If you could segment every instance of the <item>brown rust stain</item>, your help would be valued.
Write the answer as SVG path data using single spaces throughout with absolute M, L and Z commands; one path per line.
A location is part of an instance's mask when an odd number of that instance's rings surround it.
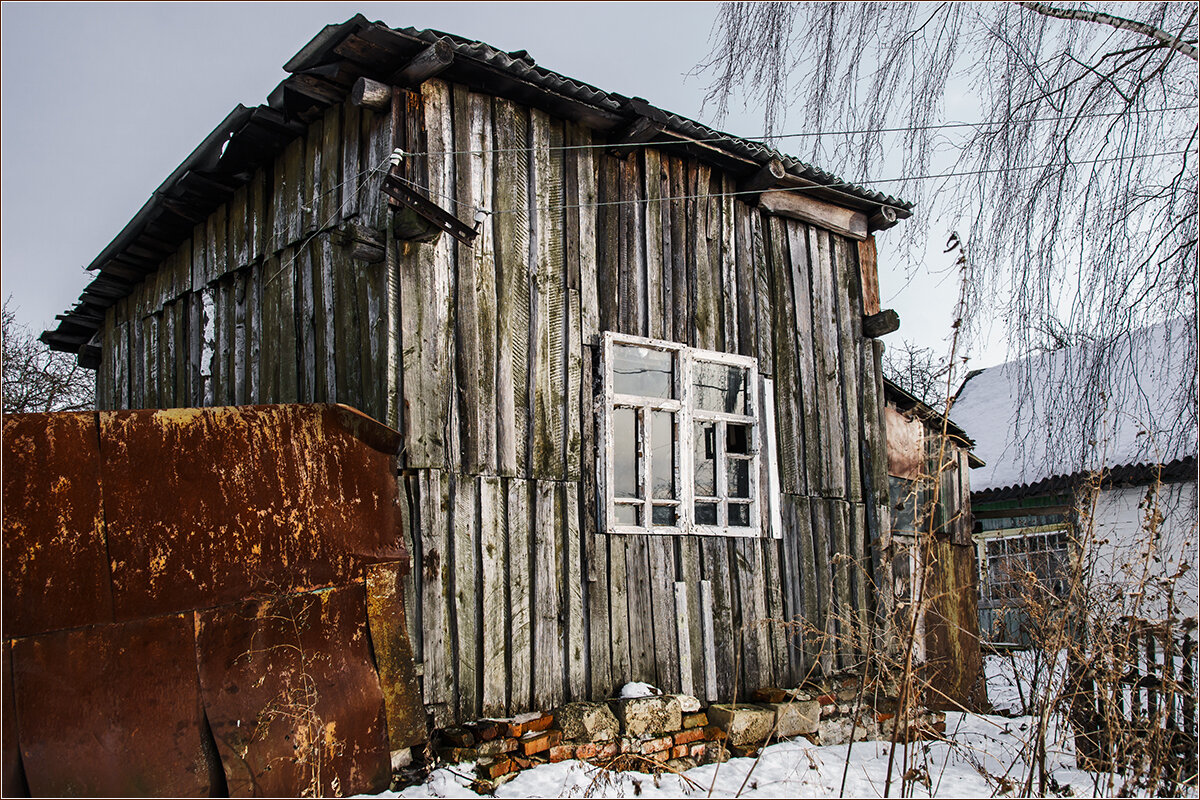
M 103 478 L 116 619 L 123 619 L 237 601 L 260 593 L 285 593 L 341 584 L 360 578 L 364 564 L 404 559 L 394 455 L 370 445 L 387 445 L 389 431 L 343 407 L 315 405 L 238 407 L 157 411 L 102 412 L 100 418 Z M 146 465 L 158 465 L 151 481 Z
M 331 794 L 377 793 L 388 787 L 390 768 L 383 694 L 370 656 L 365 628 L 366 595 L 361 583 L 197 612 L 196 624 L 201 691 L 231 796 L 325 796 Z
M 979 646 L 977 569 L 974 545 L 955 545 L 948 537 L 939 536 L 926 547 L 927 570 L 925 591 L 931 599 L 926 614 L 926 675 L 930 688 L 926 702 L 931 708 L 945 710 L 988 711 L 988 705 L 981 653 Z
M 921 477 L 925 470 L 925 455 L 923 443 L 924 427 L 920 420 L 908 418 L 890 406 L 884 408 L 884 414 L 888 468 L 889 475 L 915 480 Z
M 367 569 L 367 618 L 387 716 L 387 730 L 390 749 L 394 751 L 423 742 L 426 738 L 425 715 L 418 684 L 407 627 L 401 584 L 401 571 L 398 564 L 378 564 Z
M 71 413 L 5 415 L 3 425 L 3 491 L 4 629 L 6 637 L 24 636 L 58 629 L 112 621 L 112 600 L 110 592 L 99 471 L 99 455 L 95 413 L 88 412 Z
M 206 758 L 202 739 L 203 722 L 196 671 L 192 616 L 187 614 L 54 632 L 15 640 L 12 646 L 13 677 L 21 754 L 31 793 L 35 796 L 204 796 L 212 790 L 216 764 Z

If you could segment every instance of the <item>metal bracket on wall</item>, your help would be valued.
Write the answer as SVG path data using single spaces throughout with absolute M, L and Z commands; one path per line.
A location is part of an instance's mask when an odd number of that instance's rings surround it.
M 440 229 L 445 231 L 458 240 L 471 247 L 478 234 L 478 227 L 472 228 L 461 221 L 456 217 L 417 192 L 402 179 L 392 174 L 386 174 L 382 186 L 384 192 Z

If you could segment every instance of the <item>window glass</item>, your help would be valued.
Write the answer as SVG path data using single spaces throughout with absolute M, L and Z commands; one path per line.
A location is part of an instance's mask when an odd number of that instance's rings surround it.
M 613 389 L 615 393 L 635 395 L 651 398 L 673 398 L 674 353 L 667 351 L 657 350 L 650 348 L 621 345 L 615 345 L 612 350 Z
M 674 506 L 664 505 L 653 505 L 653 526 L 661 526 L 672 527 L 676 525 L 676 511 Z
M 734 498 L 750 498 L 749 467 L 750 463 L 748 459 L 729 458 L 727 471 L 728 485 L 728 496 Z
M 741 454 L 745 455 L 750 453 L 750 426 L 741 424 L 730 423 L 726 423 L 726 452 L 730 454 Z
M 621 525 L 640 526 L 641 512 L 641 506 L 622 504 L 615 505 L 616 515 L 616 522 Z
M 697 496 L 711 497 L 716 495 L 715 469 L 716 423 L 710 422 L 697 422 L 695 426 L 694 449 L 694 491 Z
M 701 409 L 727 413 L 745 414 L 749 413 L 746 387 L 747 371 L 739 367 L 696 360 L 694 367 L 693 382 L 696 406 Z
M 615 496 L 620 497 L 642 497 L 638 454 L 639 430 L 637 410 L 630 408 L 615 408 L 613 415 L 613 432 L 614 480 Z
M 744 503 L 729 503 L 729 525 L 735 527 L 750 527 L 750 522 L 749 505 Z
M 695 505 L 695 520 L 697 524 L 704 525 L 717 525 L 717 507 L 716 503 L 708 502 L 697 502 Z

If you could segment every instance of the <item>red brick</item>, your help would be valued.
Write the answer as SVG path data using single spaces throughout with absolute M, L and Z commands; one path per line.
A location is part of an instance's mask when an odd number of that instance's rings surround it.
M 689 755 L 694 758 L 699 759 L 703 757 L 708 743 L 702 742 L 698 742 L 689 746 Z
M 668 750 L 672 746 L 673 742 L 671 735 L 649 740 L 642 742 L 641 751 L 642 755 L 647 755 Z
M 544 731 L 540 732 L 527 733 L 521 737 L 521 750 L 527 757 L 544 752 L 560 744 L 562 740 L 562 735 L 560 731 Z
M 671 759 L 679 759 L 687 756 L 689 752 L 689 746 L 684 744 L 674 746 L 670 750 Z
M 511 761 L 518 770 L 528 769 L 531 765 L 530 759 L 517 755 L 511 757 Z
M 593 743 L 585 743 L 577 746 L 575 752 L 575 759 L 584 760 L 595 758 L 598 754 L 600 749 L 600 745 Z
M 724 741 L 727 737 L 727 732 L 723 729 L 714 725 L 710 725 L 703 729 L 706 739 L 710 741 Z
M 835 695 L 831 694 L 822 694 L 817 699 L 818 703 L 823 706 L 830 705 L 836 705 L 837 699 Z
M 621 747 L 618 742 L 614 741 L 599 745 L 597 745 L 598 749 L 596 758 L 605 760 L 613 758 L 621 753 Z
M 703 728 L 692 728 L 675 734 L 673 738 L 676 745 L 684 744 L 688 744 L 705 739 L 705 732 Z
M 879 712 L 881 713 L 876 713 L 876 721 L 882 723 L 894 718 L 894 714 L 883 713 Z
M 784 702 L 788 696 L 782 689 L 774 688 L 763 688 L 754 690 L 752 697 L 755 702 L 780 703 Z
M 701 728 L 708 725 L 708 718 L 706 712 L 693 712 L 682 715 L 682 727 L 686 730 L 694 728 Z
M 507 736 L 514 738 L 519 738 L 527 733 L 544 731 L 551 727 L 553 720 L 553 714 L 543 714 L 537 717 L 532 717 L 528 719 L 512 720 L 505 722 Z
M 665 750 L 652 753 L 646 756 L 648 759 L 660 762 L 666 762 L 669 758 L 669 752 Z
M 510 758 L 501 758 L 500 759 L 490 760 L 481 759 L 476 766 L 476 772 L 481 778 L 488 779 L 494 779 L 507 774 L 516 770 L 518 768 Z
M 571 745 L 558 745 L 549 748 L 548 752 L 550 763 L 556 763 L 571 759 L 575 757 L 576 748 Z

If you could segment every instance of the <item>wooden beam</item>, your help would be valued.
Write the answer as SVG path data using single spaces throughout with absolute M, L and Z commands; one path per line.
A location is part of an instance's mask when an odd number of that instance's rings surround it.
M 869 235 L 865 240 L 861 241 L 858 245 L 859 266 L 864 314 L 868 316 L 879 313 L 881 309 L 880 302 L 880 291 L 877 266 L 877 251 L 874 237 Z
M 870 231 L 887 229 L 895 225 L 898 219 L 897 210 L 889 206 L 880 206 L 877 210 L 870 215 L 868 219 L 868 227 Z
M 899 327 L 900 321 L 897 312 L 891 309 L 886 309 L 881 312 L 863 317 L 863 335 L 868 338 L 877 338 L 896 331 Z
M 416 86 L 440 73 L 450 66 L 454 59 L 453 48 L 447 39 L 440 39 L 416 55 L 406 66 L 394 72 L 387 82 L 391 84 L 403 86 Z
M 741 182 L 738 187 L 741 198 L 748 203 L 756 203 L 760 198 L 762 192 L 776 187 L 786 174 L 786 170 L 781 160 L 772 158 L 757 171 Z
M 839 234 L 861 241 L 868 235 L 867 214 L 814 199 L 797 191 L 772 190 L 763 193 L 760 199 L 760 206 L 769 212 L 777 215 L 800 220 Z
M 360 77 L 355 82 L 352 88 L 350 98 L 352 103 L 357 106 L 364 106 L 376 111 L 382 111 L 390 109 L 392 97 L 392 87 L 387 84 L 364 77 Z

